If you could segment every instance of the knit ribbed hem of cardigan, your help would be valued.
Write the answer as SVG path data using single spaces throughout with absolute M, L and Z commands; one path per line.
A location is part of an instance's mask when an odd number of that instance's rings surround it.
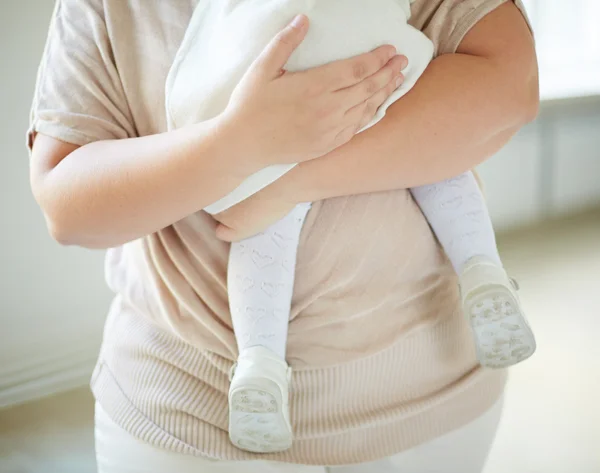
M 431 396 L 425 401 L 417 400 L 409 405 L 403 414 L 385 423 L 376 423 L 363 428 L 328 436 L 296 440 L 291 450 L 278 454 L 258 455 L 236 449 L 229 441 L 227 433 L 223 429 L 192 417 L 186 413 L 168 413 L 160 422 L 165 426 L 190 421 L 190 428 L 197 428 L 198 445 L 188 445 L 149 419 L 124 393 L 106 363 L 100 359 L 92 380 L 92 390 L 98 402 L 114 422 L 134 437 L 157 448 L 185 455 L 191 455 L 214 461 L 236 461 L 259 460 L 305 465 L 337 466 L 365 463 L 392 456 L 420 445 L 466 425 L 482 415 L 502 397 L 507 378 L 506 371 L 475 369 L 438 396 Z M 312 375 L 318 374 L 318 369 Z

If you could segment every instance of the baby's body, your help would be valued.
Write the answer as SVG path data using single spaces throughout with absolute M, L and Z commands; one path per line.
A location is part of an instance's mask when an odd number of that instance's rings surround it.
M 209 0 L 198 5 L 167 81 L 167 111 L 170 129 L 209 119 L 223 112 L 236 85 L 270 40 L 298 13 L 306 13 L 312 21 L 308 36 L 292 56 L 285 69 L 292 71 L 303 70 L 364 53 L 384 44 L 391 44 L 409 59 L 404 82 L 380 108 L 368 128 L 383 118 L 388 107 L 411 89 L 433 58 L 433 45 L 427 37 L 409 25 L 410 0 Z M 290 371 L 285 360 L 285 354 L 297 249 L 301 231 L 311 204 L 302 204 L 263 233 L 232 246 L 228 271 L 228 285 L 231 313 L 240 355 L 232 375 L 230 394 L 230 437 L 237 447 L 257 452 L 283 451 L 291 446 L 292 434 L 288 409 L 288 387 Z M 515 290 L 501 263 L 489 214 L 474 175 L 469 171 L 452 179 L 410 190 L 439 240 L 459 277 L 465 314 L 472 327 L 479 360 L 485 367 L 506 367 L 528 358 L 535 351 L 535 341 L 522 312 Z M 212 214 L 221 212 L 259 191 L 292 169 L 294 165 L 277 165 L 261 170 L 228 195 L 205 210 Z

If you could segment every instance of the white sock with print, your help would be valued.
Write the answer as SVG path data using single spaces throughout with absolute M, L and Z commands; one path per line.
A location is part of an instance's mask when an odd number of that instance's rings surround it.
M 473 172 L 468 172 L 456 177 L 440 182 L 411 189 L 412 194 L 424 214 L 451 262 L 456 272 L 460 274 L 466 262 L 473 256 L 486 256 L 498 265 L 502 266 L 496 243 L 495 235 L 490 216 L 481 191 Z
M 291 213 L 262 233 L 246 240 L 232 244 L 229 260 L 228 273 L 228 284 L 229 300 L 234 330 L 240 353 L 253 346 L 261 346 L 269 349 L 285 360 L 288 328 L 295 273 L 297 251 L 301 230 L 307 214 L 310 209 L 310 204 L 299 204 Z

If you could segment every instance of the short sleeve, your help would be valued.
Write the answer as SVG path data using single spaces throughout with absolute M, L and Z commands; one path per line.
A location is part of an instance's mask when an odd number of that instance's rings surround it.
M 412 11 L 411 24 L 422 31 L 431 39 L 435 47 L 435 55 L 454 53 L 469 30 L 485 16 L 509 0 L 415 0 L 412 5 Z M 524 6 L 520 0 L 513 1 L 521 11 L 531 30 L 531 27 Z
M 84 145 L 94 141 L 132 137 L 136 135 L 131 114 L 114 60 L 104 16 L 103 0 L 57 0 L 43 56 L 39 68 L 28 133 L 28 145 L 31 149 L 36 133 L 41 133 L 63 141 L 78 145 Z

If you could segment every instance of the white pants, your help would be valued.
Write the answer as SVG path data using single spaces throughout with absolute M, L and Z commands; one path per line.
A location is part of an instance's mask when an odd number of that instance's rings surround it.
M 96 404 L 96 453 L 99 473 L 298 473 L 482 473 L 486 460 L 494 439 L 502 412 L 502 399 L 486 413 L 471 423 L 464 427 L 412 449 L 391 457 L 366 464 L 338 467 L 307 466 L 259 461 L 221 462 L 165 451 L 151 446 L 133 437 L 112 421 L 100 406 Z

